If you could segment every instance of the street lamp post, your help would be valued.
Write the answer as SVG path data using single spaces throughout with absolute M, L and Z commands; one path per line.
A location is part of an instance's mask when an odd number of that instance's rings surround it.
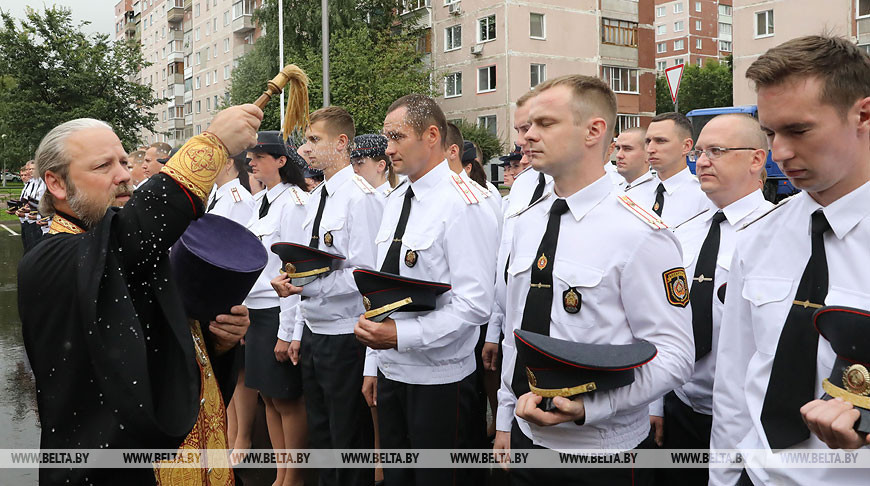
M 323 107 L 330 106 L 329 68 L 329 33 L 328 10 L 328 0 L 321 0 L 322 18 L 322 56 L 323 64 L 322 75 L 323 97 Z

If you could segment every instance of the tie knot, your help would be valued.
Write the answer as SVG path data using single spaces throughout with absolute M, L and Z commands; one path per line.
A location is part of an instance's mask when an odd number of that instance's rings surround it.
M 411 199 L 414 195 L 413 189 L 410 187 L 409 187 L 406 192 L 405 195 L 405 199 Z
M 714 225 L 715 224 L 719 224 L 725 220 L 726 218 L 723 211 L 719 209 L 714 215 L 712 219 Z
M 831 228 L 829 223 L 821 209 L 820 209 L 813 212 L 811 216 L 811 230 L 814 235 L 822 234 Z
M 664 183 L 659 183 L 659 184 L 656 189 L 656 193 L 659 194 L 661 194 L 665 192 L 665 188 L 663 184 Z
M 565 199 L 556 199 L 553 204 L 550 210 L 550 215 L 561 215 L 568 211 L 568 207 L 567 203 Z
M 327 186 L 326 188 L 325 183 L 321 190 L 322 191 L 321 196 L 321 198 L 325 199 L 328 195 Z

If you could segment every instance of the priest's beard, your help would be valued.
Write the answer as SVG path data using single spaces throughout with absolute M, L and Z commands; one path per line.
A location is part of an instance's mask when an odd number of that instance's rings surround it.
M 67 194 L 67 202 L 71 209 L 77 216 L 88 228 L 92 228 L 102 220 L 109 207 L 118 205 L 123 203 L 116 202 L 116 198 L 120 196 L 130 196 L 133 192 L 126 183 L 122 183 L 117 186 L 112 193 L 102 198 L 91 197 L 84 193 L 80 193 L 74 183 L 70 179 L 66 180 Z

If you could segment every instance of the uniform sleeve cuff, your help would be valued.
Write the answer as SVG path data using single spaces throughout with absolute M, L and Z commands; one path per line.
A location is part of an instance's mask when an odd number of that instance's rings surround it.
M 485 338 L 485 342 L 490 343 L 499 343 L 501 339 L 501 327 L 500 323 L 490 322 L 488 326 Z
M 584 397 L 585 418 L 584 425 L 592 425 L 600 422 L 608 418 L 613 415 L 613 409 L 610 402 L 609 394 L 605 393 L 600 394 L 596 394 Z
M 659 417 L 663 417 L 663 397 L 654 401 L 649 404 L 649 415 Z
M 294 327 L 292 335 L 292 340 L 298 341 L 302 341 L 301 340 L 303 333 L 305 324 L 302 322 L 297 322 L 295 326 Z
M 400 352 L 407 352 L 422 346 L 422 327 L 416 320 L 410 319 L 403 319 L 394 321 L 396 325 L 397 339 L 397 350 Z
M 496 421 L 496 430 L 503 432 L 511 432 L 515 413 L 515 406 L 500 406 L 497 408 Z
M 364 363 L 364 371 L 363 376 L 377 376 L 377 359 L 375 354 L 367 351 L 366 357 Z

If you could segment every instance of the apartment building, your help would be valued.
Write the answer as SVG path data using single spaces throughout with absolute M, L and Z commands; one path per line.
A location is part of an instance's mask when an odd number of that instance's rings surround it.
M 655 112 L 655 88 L 653 16 L 653 0 L 533 0 L 520 3 L 507 0 L 411 0 L 404 3 L 404 16 L 419 15 L 418 20 L 426 30 L 419 47 L 427 53 L 425 58 L 434 70 L 436 79 L 441 80 L 442 97 L 439 101 L 449 120 L 462 119 L 486 127 L 505 141 L 514 140 L 513 113 L 517 99 L 545 79 L 576 73 L 601 77 L 608 81 L 618 96 L 618 130 L 647 124 Z
M 158 118 L 153 131 L 143 130 L 142 137 L 145 144 L 160 141 L 177 147 L 186 139 L 206 129 L 218 107 L 225 103 L 228 95 L 230 74 L 239 57 L 251 50 L 254 40 L 261 34 L 253 24 L 252 15 L 261 0 L 121 0 L 115 7 L 115 39 L 135 39 L 140 43 L 144 58 L 151 64 L 140 71 L 139 81 L 150 86 L 157 97 L 167 101 L 154 108 Z
M 661 71 L 679 64 L 691 64 L 701 66 L 709 59 L 723 59 L 732 53 L 732 0 L 655 0 L 655 16 L 656 70 Z
M 733 88 L 735 105 L 753 104 L 757 101 L 754 89 L 745 78 L 746 71 L 751 63 L 767 50 L 788 40 L 805 35 L 826 33 L 844 36 L 851 39 L 870 52 L 870 0 L 833 0 L 822 2 L 815 0 L 733 0 L 734 26 L 734 69 Z

